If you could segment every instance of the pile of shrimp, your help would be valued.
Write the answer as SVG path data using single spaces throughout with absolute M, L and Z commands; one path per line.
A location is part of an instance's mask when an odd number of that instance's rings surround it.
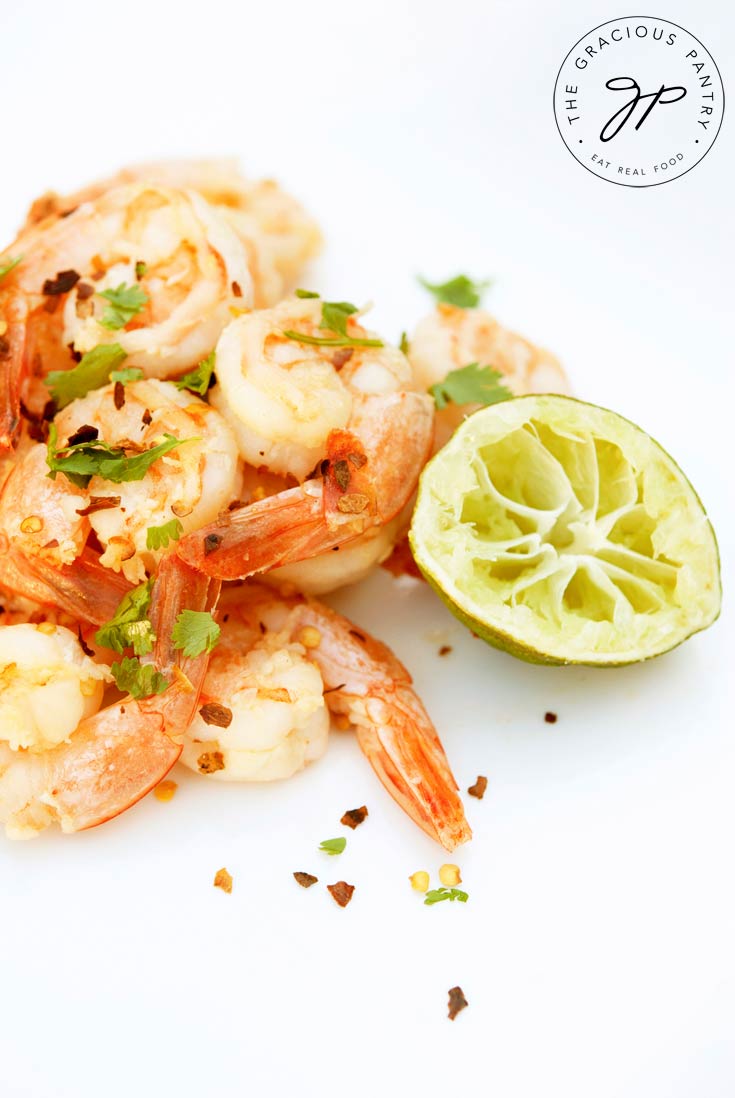
M 471 837 L 454 776 L 433 723 L 413 688 L 410 674 L 387 647 L 316 598 L 361 579 L 403 545 L 420 471 L 466 409 L 437 411 L 427 388 L 467 362 L 492 361 L 516 393 L 564 388 L 557 360 L 499 325 L 483 311 L 441 305 L 418 325 L 405 354 L 364 327 L 360 310 L 335 302 L 336 314 L 314 292 L 293 291 L 320 245 L 320 230 L 305 209 L 272 181 L 246 181 L 232 162 L 185 161 L 132 167 L 67 197 L 50 192 L 34 202 L 16 241 L 0 257 L 0 746 L 0 820 L 11 838 L 31 837 L 53 824 L 70 834 L 115 818 L 152 790 L 178 761 L 210 782 L 284 780 L 325 754 L 332 719 L 355 730 L 358 743 L 388 793 L 425 832 L 450 851 Z M 186 620 L 211 624 L 207 643 L 187 648 L 176 631 Z M 133 622 L 122 643 L 111 640 L 109 622 Z

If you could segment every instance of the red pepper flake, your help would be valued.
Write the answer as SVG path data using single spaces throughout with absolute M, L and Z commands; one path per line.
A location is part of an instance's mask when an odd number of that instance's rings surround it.
M 363 467 L 368 461 L 367 457 L 363 454 L 357 452 L 348 454 L 348 460 L 355 468 L 359 469 Z
M 84 282 L 79 282 L 77 286 L 77 299 L 81 301 L 87 300 L 89 298 L 95 293 L 94 288 L 91 284 Z
M 350 360 L 354 353 L 354 348 L 346 348 L 337 351 L 333 354 L 332 360 L 334 367 L 338 371 Z
M 114 508 L 119 506 L 121 501 L 121 496 L 91 496 L 89 504 L 85 507 L 81 509 L 77 509 L 76 513 L 81 516 L 86 516 L 101 510 Z
M 215 533 L 210 533 L 205 536 L 203 540 L 205 557 L 214 551 L 217 550 L 223 539 L 222 536 Z
M 557 722 L 558 717 L 556 713 L 551 711 L 547 711 L 544 716 L 545 723 L 553 724 Z
M 242 290 L 239 283 L 233 280 L 231 286 L 233 295 L 238 298 L 242 297 Z
M 480 775 L 478 775 L 476 782 L 467 789 L 468 794 L 481 800 L 484 796 L 488 783 L 487 777 Z
M 205 704 L 200 708 L 199 713 L 206 724 L 226 728 L 231 724 L 233 717 L 232 711 L 225 706 L 215 702 Z
M 4 357 L 8 355 L 10 350 L 10 343 L 6 337 L 0 335 L 0 357 Z
M 344 825 L 354 830 L 365 820 L 368 815 L 368 811 L 366 806 L 346 811 L 339 822 Z
M 442 645 L 438 651 L 439 656 L 443 657 L 451 653 L 453 649 L 451 645 Z
M 348 632 L 362 642 L 366 642 L 366 638 L 364 634 L 353 628 L 349 628 Z
M 123 383 L 119 380 L 115 382 L 113 393 L 113 398 L 115 409 L 120 410 L 125 404 L 125 389 Z
M 81 443 L 85 443 L 95 441 L 99 436 L 99 432 L 97 428 L 91 425 L 84 424 L 71 435 L 67 438 L 67 446 L 70 447 Z
M 152 416 L 150 410 L 146 408 L 142 415 L 142 422 L 145 426 L 149 425 L 152 421 Z
M 350 478 L 350 473 L 347 461 L 343 460 L 339 460 L 334 463 L 333 470 L 334 479 L 339 487 L 344 491 L 349 486 Z
M 332 885 L 326 885 L 327 889 L 340 907 L 346 907 L 349 903 L 355 890 L 355 887 L 343 881 L 339 881 Z
M 47 296 L 55 296 L 66 293 L 72 289 L 80 279 L 81 275 L 72 269 L 58 272 L 55 278 L 45 280 L 42 290 L 42 293 Z
M 450 989 L 448 993 L 449 997 L 448 1006 L 448 1016 L 450 1020 L 453 1020 L 461 1010 L 468 1006 L 468 1002 L 465 997 L 461 987 L 457 986 Z
M 317 877 L 306 872 L 299 871 L 295 871 L 293 875 L 298 884 L 304 888 L 309 888 L 314 884 L 319 882 Z

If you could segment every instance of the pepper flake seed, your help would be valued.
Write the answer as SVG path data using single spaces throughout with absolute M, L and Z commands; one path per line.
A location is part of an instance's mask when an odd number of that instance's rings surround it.
M 215 887 L 219 888 L 226 893 L 231 894 L 233 885 L 233 878 L 226 868 L 223 867 L 216 872 L 213 883 Z

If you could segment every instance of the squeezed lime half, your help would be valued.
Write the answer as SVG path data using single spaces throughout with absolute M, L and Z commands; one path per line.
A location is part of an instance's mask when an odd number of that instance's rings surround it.
M 490 644 L 532 662 L 608 666 L 640 661 L 668 651 L 716 620 L 721 604 L 719 557 L 714 531 L 696 492 L 672 458 L 645 432 L 616 413 L 568 397 L 543 395 L 516 398 L 471 414 L 422 473 L 410 534 L 414 558 L 425 576 L 456 616 Z

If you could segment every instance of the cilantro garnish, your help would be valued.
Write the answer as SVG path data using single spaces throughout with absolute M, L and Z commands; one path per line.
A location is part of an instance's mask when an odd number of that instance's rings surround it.
M 406 356 L 409 352 L 409 342 L 406 331 L 402 331 L 400 339 L 399 346 L 400 351 Z
M 142 369 L 135 367 L 130 367 L 119 370 L 113 370 L 110 374 L 110 381 L 115 382 L 119 382 L 124 385 L 142 379 L 144 375 Z
M 136 658 L 125 657 L 120 661 L 113 663 L 110 669 L 115 679 L 116 685 L 121 692 L 130 694 L 134 699 L 140 699 L 165 692 L 169 684 L 165 677 L 150 664 L 143 664 Z
M 215 368 L 215 351 L 213 351 L 201 361 L 196 368 L 175 382 L 176 387 L 181 390 L 187 389 L 196 393 L 203 397 L 209 388 L 213 372 Z
M 147 264 L 142 261 L 138 261 L 135 265 L 135 271 L 136 279 L 140 280 L 146 274 L 147 270 Z
M 436 903 L 448 900 L 452 902 L 458 901 L 466 904 L 469 894 L 459 889 L 441 887 L 427 892 L 424 901 L 424 905 L 432 905 Z
M 128 286 L 123 282 L 117 287 L 100 292 L 98 296 L 104 298 L 108 303 L 99 321 L 100 325 L 110 330 L 117 330 L 123 328 L 133 317 L 139 313 L 148 301 L 148 295 L 138 285 Z
M 442 284 L 433 284 L 421 277 L 417 278 L 421 285 L 433 295 L 439 303 L 445 303 L 464 308 L 473 308 L 479 305 L 484 290 L 491 286 L 491 280 L 475 281 L 464 275 L 459 275 Z
M 181 440 L 167 433 L 163 443 L 129 457 L 123 448 L 111 445 L 97 438 L 57 448 L 57 426 L 53 422 L 50 426 L 47 450 L 47 464 L 50 471 L 48 475 L 52 481 L 60 471 L 77 487 L 86 488 L 94 475 L 115 483 L 143 480 L 150 467 L 156 460 L 177 447 L 197 440 L 193 438 Z
M 174 625 L 172 635 L 174 646 L 183 652 L 185 658 L 195 658 L 205 651 L 212 651 L 218 641 L 220 633 L 220 628 L 214 620 L 209 612 L 203 611 L 183 610 L 178 616 Z
M 179 539 L 183 531 L 183 526 L 177 517 L 164 524 L 148 528 L 146 536 L 146 548 L 154 551 L 163 548 L 167 548 L 170 541 L 175 541 Z
M 325 840 L 320 843 L 319 850 L 330 855 L 337 855 L 342 853 L 345 850 L 347 839 L 343 836 L 337 838 Z
M 49 372 L 46 380 L 57 409 L 62 409 L 74 400 L 85 396 L 88 392 L 104 385 L 110 380 L 111 374 L 126 358 L 126 353 L 118 343 L 98 345 L 84 355 L 78 364 L 70 370 Z
M 21 262 L 24 257 L 23 254 L 15 257 L 8 257 L 6 261 L 0 263 L 0 281 L 13 269 Z
M 489 366 L 481 366 L 477 363 L 472 363 L 452 371 L 441 381 L 431 386 L 429 390 L 435 401 L 436 407 L 441 410 L 450 402 L 460 405 L 471 403 L 477 403 L 487 406 L 513 398 L 513 394 L 501 381 L 503 374 Z
M 318 293 L 299 288 L 295 290 L 295 296 L 301 299 L 317 299 L 321 296 Z
M 383 347 L 382 340 L 354 338 L 347 333 L 347 324 L 349 317 L 359 312 L 357 307 L 348 302 L 324 302 L 322 304 L 322 311 L 320 329 L 337 333 L 332 337 L 321 337 L 309 335 L 293 330 L 284 330 L 283 335 L 292 340 L 303 343 L 322 346 L 345 347 Z M 299 296 L 316 296 L 307 291 L 303 291 Z
M 152 577 L 125 595 L 118 606 L 113 618 L 96 632 L 95 639 L 98 644 L 121 654 L 130 646 L 138 656 L 151 652 L 156 638 L 147 615 L 149 610 L 154 579 Z

